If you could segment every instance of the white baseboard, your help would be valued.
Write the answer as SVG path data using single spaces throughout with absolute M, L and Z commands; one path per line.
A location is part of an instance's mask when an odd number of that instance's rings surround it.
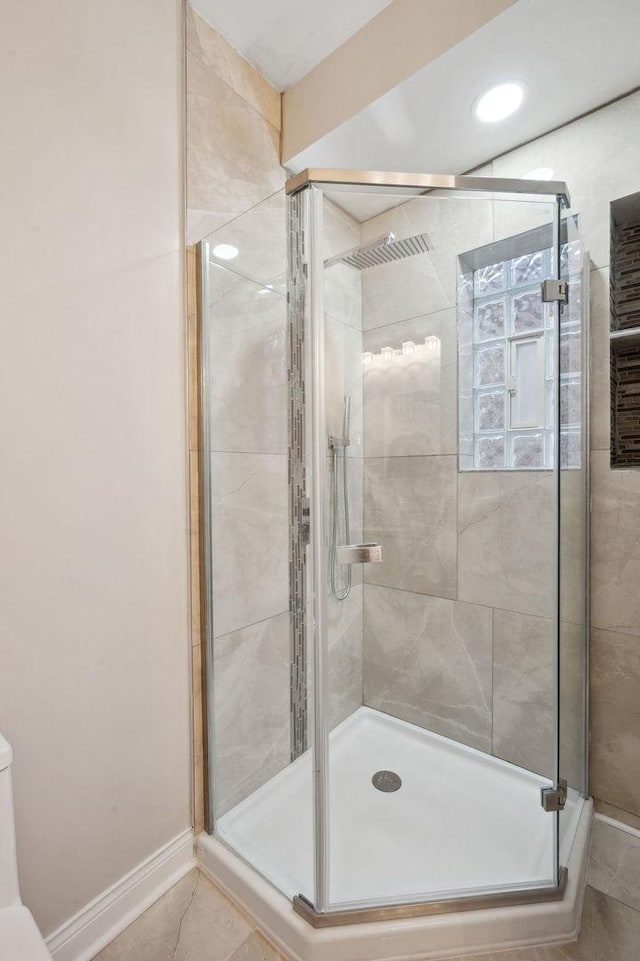
M 193 847 L 193 831 L 189 829 L 170 841 L 63 924 L 47 938 L 47 946 L 55 961 L 89 961 L 186 874 L 196 864 Z

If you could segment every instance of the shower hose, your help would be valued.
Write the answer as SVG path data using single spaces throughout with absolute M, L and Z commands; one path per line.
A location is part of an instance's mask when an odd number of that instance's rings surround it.
M 349 596 L 351 589 L 351 566 L 347 565 L 346 575 L 344 583 L 338 587 L 337 578 L 337 552 L 339 529 L 340 501 L 340 487 L 342 487 L 342 496 L 344 520 L 344 544 L 350 544 L 349 500 L 348 493 L 348 462 L 346 446 L 338 447 L 334 445 L 332 449 L 333 457 L 333 504 L 330 551 L 330 584 L 331 594 L 337 601 L 343 601 Z M 342 477 L 340 482 L 339 473 Z

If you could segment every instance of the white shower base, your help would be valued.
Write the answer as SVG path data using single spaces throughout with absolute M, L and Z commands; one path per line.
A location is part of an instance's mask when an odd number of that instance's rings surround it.
M 488 755 L 364 706 L 337 727 L 330 736 L 330 895 L 333 908 L 444 898 L 503 888 L 547 887 L 552 884 L 554 816 L 543 811 L 539 791 L 549 781 Z M 569 865 L 569 886 L 562 902 L 480 910 L 399 921 L 383 921 L 316 930 L 292 912 L 291 897 L 301 893 L 313 902 L 312 758 L 309 751 L 217 821 L 217 837 L 200 836 L 198 848 L 202 865 L 286 952 L 301 961 L 351 961 L 356 959 L 439 958 L 494 948 L 569 940 L 577 933 L 592 806 L 573 795 L 562 819 L 561 863 Z M 400 790 L 386 794 L 374 788 L 370 778 L 379 770 L 395 771 L 403 781 Z
M 441 897 L 481 889 L 509 886 L 548 886 L 553 883 L 554 817 L 541 809 L 540 789 L 551 782 L 479 751 L 364 706 L 335 729 L 330 738 L 330 895 L 332 903 L 352 907 L 364 901 L 392 902 Z M 217 821 L 217 834 L 289 897 L 301 893 L 313 902 L 312 759 L 309 751 Z M 400 790 L 386 794 L 373 787 L 371 779 L 378 770 L 394 770 L 403 781 Z

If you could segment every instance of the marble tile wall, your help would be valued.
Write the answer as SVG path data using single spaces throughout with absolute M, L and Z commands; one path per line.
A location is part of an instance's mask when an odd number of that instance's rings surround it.
M 428 236 L 430 249 L 428 256 L 415 256 L 366 271 L 363 275 L 363 324 L 365 330 L 386 326 L 457 305 L 457 254 L 481 246 L 493 240 L 493 203 L 491 198 L 461 199 L 432 192 L 428 199 L 409 201 L 363 223 L 361 230 L 363 244 L 391 231 L 400 239 L 425 232 Z
M 640 831 L 598 814 L 594 822 L 588 881 L 593 887 L 637 912 L 640 912 Z
M 216 735 L 213 747 L 215 811 L 219 816 L 290 762 L 289 610 L 287 428 L 286 307 L 284 292 L 284 197 L 281 191 L 208 236 L 211 250 L 219 243 L 233 244 L 240 252 L 231 267 L 209 265 L 210 301 L 208 315 L 210 406 L 210 466 L 213 528 L 212 583 L 215 682 L 212 703 Z M 239 717 L 237 711 L 240 697 L 245 708 Z
M 215 710 L 214 741 L 213 749 L 216 766 L 214 796 L 217 814 L 221 816 L 290 762 L 290 707 L 289 684 L 290 645 L 289 616 L 286 612 L 216 638 L 214 645 L 214 679 L 213 702 Z
M 552 475 L 546 472 L 503 471 L 493 472 L 469 472 L 458 474 L 458 499 L 459 599 L 467 601 L 485 603 L 492 607 L 527 614 L 550 617 L 552 613 L 553 583 L 551 564 L 553 540 L 552 519 L 553 494 Z
M 495 160 L 492 166 L 494 176 L 518 176 L 535 167 L 550 166 L 555 175 L 569 183 L 573 210 L 579 214 L 581 235 L 590 254 L 591 414 L 591 665 L 590 676 L 591 698 L 590 767 L 591 789 L 597 804 L 622 821 L 632 821 L 640 815 L 640 713 L 638 709 L 640 632 L 640 608 L 637 588 L 640 563 L 640 472 L 632 469 L 611 469 L 609 463 L 610 429 L 609 344 L 609 280 L 610 202 L 640 190 L 640 94 L 636 92 L 602 109 Z
M 217 815 L 224 813 L 290 762 L 290 674 L 288 530 L 288 405 L 285 278 L 285 197 L 281 190 L 207 236 L 211 251 L 219 243 L 232 244 L 240 253 L 231 263 L 210 265 L 209 344 L 213 550 L 214 714 L 214 798 Z M 362 349 L 360 276 L 350 268 L 327 270 L 326 361 L 327 428 L 330 434 L 342 434 L 343 395 L 350 394 L 352 415 L 351 445 L 348 452 L 352 539 L 362 539 Z M 338 723 L 362 703 L 362 594 L 359 569 L 354 570 L 352 595 L 343 603 L 329 599 L 329 636 L 332 724 Z M 329 247 L 344 251 L 358 243 L 359 225 L 328 201 L 325 212 Z M 327 446 L 327 484 L 331 484 L 332 460 Z
M 324 275 L 325 318 L 325 406 L 327 434 L 341 437 L 343 432 L 344 397 L 348 394 L 351 399 L 350 445 L 347 449 L 347 460 L 351 543 L 363 541 L 364 462 L 363 457 L 363 384 L 361 359 L 363 347 L 361 274 L 352 267 L 338 264 L 326 269 Z M 362 568 L 355 564 L 351 567 L 352 591 L 344 601 L 328 597 L 329 699 L 329 722 L 331 729 L 363 704 L 363 603 Z M 328 258 L 351 249 L 360 243 L 360 226 L 353 218 L 325 197 L 324 206 L 324 256 Z M 334 457 L 327 452 L 327 483 L 329 492 L 334 490 Z M 329 496 L 329 525 L 332 520 L 333 496 Z M 341 491 L 341 454 L 338 459 L 338 480 Z M 338 567 L 338 583 L 343 583 L 344 570 Z
M 494 198 L 457 199 L 432 195 L 426 200 L 410 201 L 361 225 L 363 242 L 391 230 L 400 237 L 426 231 L 430 253 L 368 270 L 362 274 L 364 371 L 365 539 L 383 543 L 383 562 L 365 568 L 364 702 L 543 773 L 549 770 L 552 751 L 551 579 L 553 482 L 550 473 L 504 472 L 458 473 L 457 376 L 457 255 L 494 240 Z M 537 208 L 524 214 L 526 227 L 538 215 Z
M 365 703 L 383 711 L 485 751 L 491 751 L 492 721 L 492 612 L 490 608 L 367 583 L 365 590 Z
M 365 539 L 383 544 L 383 562 L 367 566 L 365 576 L 367 583 L 449 598 L 457 597 L 457 580 L 456 485 L 457 465 L 455 456 L 409 456 L 401 457 L 367 458 L 365 468 Z
M 230 221 L 276 192 L 284 185 L 285 173 L 279 162 L 280 95 L 254 68 L 187 4 L 187 234 L 189 243 L 195 243 L 207 234 Z
M 456 316 L 453 307 L 415 317 L 397 323 L 365 331 L 362 350 L 373 355 L 363 369 L 366 400 L 366 412 L 364 441 L 367 457 L 395 457 L 421 455 L 453 455 L 457 453 L 457 405 L 450 400 L 456 395 L 457 368 Z M 380 353 L 385 346 L 401 352 L 403 343 L 414 343 L 417 347 L 409 354 L 397 354 L 388 360 Z M 427 338 L 437 338 L 428 349 L 424 343 Z
M 210 370 L 212 510 L 214 527 L 213 584 L 216 689 L 214 694 L 216 742 L 214 748 L 217 777 L 214 794 L 219 814 L 289 762 L 289 708 L 288 567 L 286 319 L 285 293 L 286 245 L 283 187 L 286 175 L 279 161 L 280 94 L 187 3 L 186 8 L 187 138 L 187 238 L 192 245 L 217 230 L 215 242 L 233 244 L 240 251 L 234 263 L 210 267 L 209 283 L 211 299 L 204 322 L 209 324 Z M 204 827 L 204 785 L 199 577 L 192 576 L 195 775 L 195 830 Z M 192 511 L 192 572 L 200 570 L 198 485 L 199 457 L 197 324 L 191 304 L 189 314 Z M 231 699 L 234 689 L 246 708 L 240 718 Z

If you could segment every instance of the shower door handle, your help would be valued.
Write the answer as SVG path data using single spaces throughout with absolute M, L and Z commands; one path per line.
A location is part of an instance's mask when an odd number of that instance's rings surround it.
M 370 543 L 343 545 L 336 548 L 336 558 L 339 564 L 354 564 L 377 563 L 382 561 L 382 548 L 380 544 L 371 542 Z

